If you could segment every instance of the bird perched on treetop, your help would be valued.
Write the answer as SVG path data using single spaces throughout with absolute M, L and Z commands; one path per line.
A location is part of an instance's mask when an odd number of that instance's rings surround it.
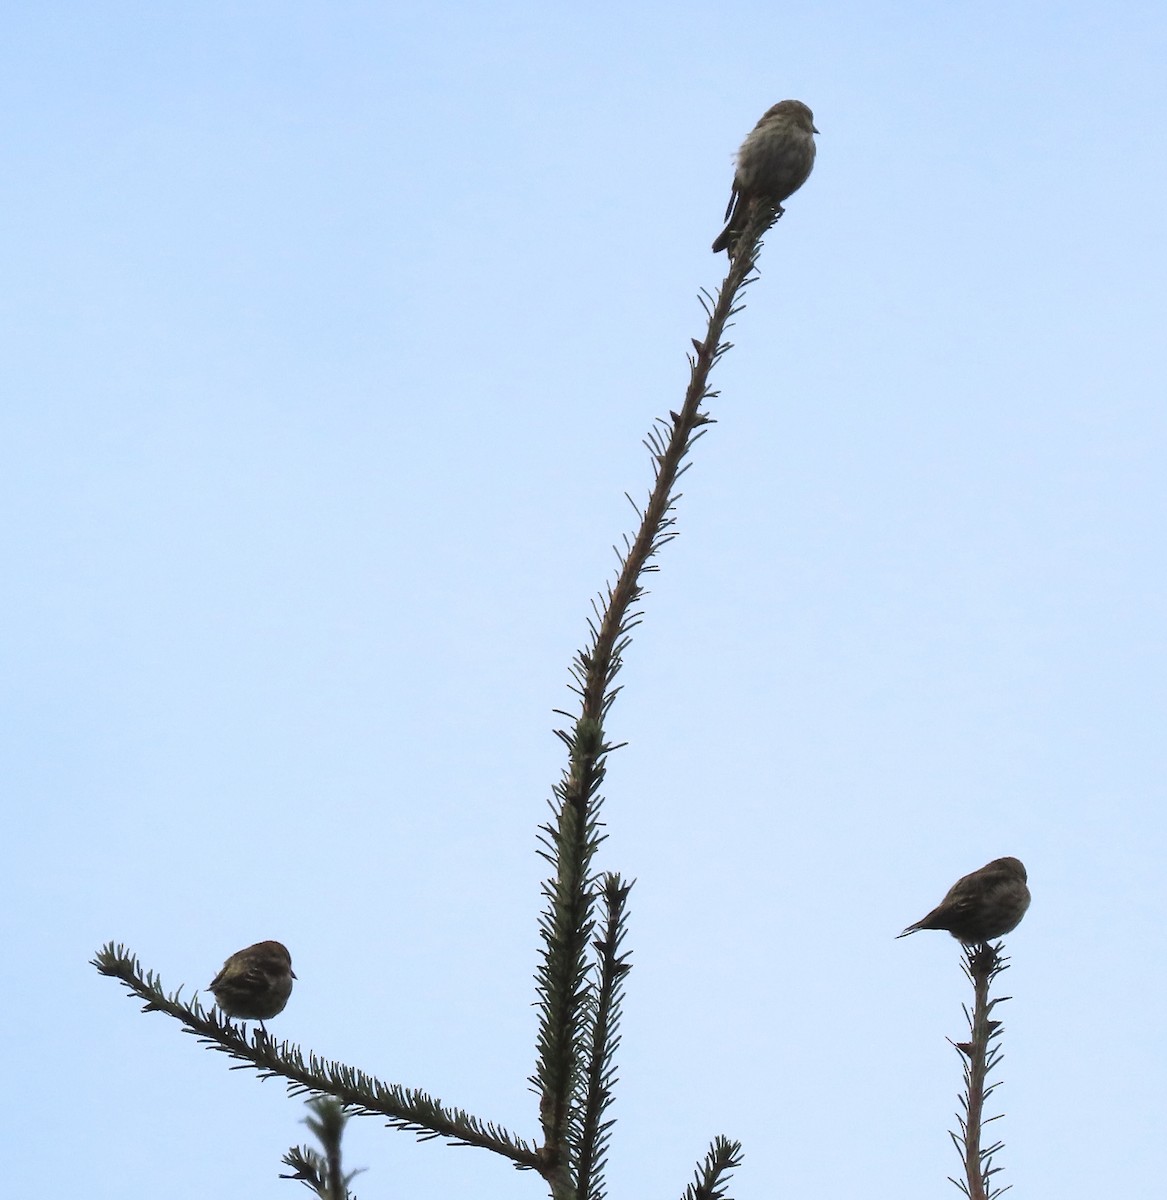
M 290 954 L 284 945 L 278 941 L 268 940 L 252 945 L 230 956 L 209 986 L 220 1008 L 230 1017 L 247 1020 L 266 1020 L 278 1015 L 286 1006 L 296 976 L 292 970 Z
M 778 216 L 783 212 L 782 202 L 805 183 L 814 165 L 816 147 L 813 135 L 819 132 L 814 125 L 813 113 L 807 105 L 797 100 L 784 100 L 771 107 L 747 136 L 737 154 L 735 177 L 726 216 L 727 226 L 713 244 L 713 252 L 728 250 L 732 258 L 736 243 L 752 213 L 756 201 L 774 207 Z
M 903 937 L 919 930 L 945 930 L 964 943 L 986 942 L 1013 930 L 1024 916 L 1030 903 L 1026 869 L 1016 857 L 1002 857 L 961 878 L 953 885 L 939 905 L 919 921 L 909 926 L 897 937 Z

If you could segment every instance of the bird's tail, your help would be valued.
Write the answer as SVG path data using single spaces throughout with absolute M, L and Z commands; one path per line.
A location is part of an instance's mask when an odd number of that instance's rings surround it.
M 712 250 L 715 254 L 725 250 L 730 250 L 732 242 L 736 240 L 736 232 L 734 228 L 734 222 L 731 221 L 722 232 L 715 240 L 712 245 Z

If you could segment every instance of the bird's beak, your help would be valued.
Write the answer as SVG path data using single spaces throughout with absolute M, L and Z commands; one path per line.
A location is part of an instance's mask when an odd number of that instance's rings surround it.
M 812 123 L 812 132 L 816 134 L 819 134 L 820 132 Z

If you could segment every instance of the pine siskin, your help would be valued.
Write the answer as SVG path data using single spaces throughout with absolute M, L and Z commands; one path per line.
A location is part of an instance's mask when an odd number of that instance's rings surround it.
M 280 1013 L 288 1002 L 296 976 L 292 970 L 290 954 L 282 942 L 267 940 L 252 945 L 230 956 L 209 986 L 219 1006 L 228 1016 L 245 1020 L 267 1020 Z
M 713 252 L 728 250 L 732 258 L 735 245 L 750 216 L 755 200 L 773 206 L 779 216 L 784 211 L 781 203 L 805 183 L 814 165 L 816 150 L 813 134 L 818 134 L 810 108 L 798 100 L 784 100 L 770 108 L 747 136 L 738 152 L 733 186 L 726 212 L 727 225 L 713 244 Z
M 1031 903 L 1025 866 L 1016 857 L 1002 857 L 957 881 L 936 908 L 896 936 L 903 937 L 919 930 L 945 930 L 964 943 L 985 942 L 1011 932 L 1020 922 Z

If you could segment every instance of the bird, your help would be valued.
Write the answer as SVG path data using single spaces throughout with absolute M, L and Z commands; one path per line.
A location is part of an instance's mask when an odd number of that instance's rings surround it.
M 940 904 L 919 921 L 907 927 L 898 937 L 904 937 L 919 930 L 945 930 L 963 943 L 970 944 L 989 941 L 1012 931 L 1024 917 L 1031 900 L 1025 866 L 1016 857 L 1002 857 L 959 879 L 949 890 Z
M 272 940 L 264 940 L 232 954 L 209 985 L 218 1005 L 228 1016 L 240 1019 L 265 1021 L 281 1013 L 288 1002 L 296 976 L 292 969 L 290 953 L 282 943 Z
M 745 139 L 737 154 L 734 181 L 725 216 L 726 227 L 712 245 L 714 254 L 726 249 L 733 258 L 736 244 L 757 201 L 773 207 L 778 217 L 783 213 L 782 202 L 805 184 L 813 168 L 816 152 L 814 137 L 818 132 L 811 109 L 799 100 L 784 100 L 769 108 Z

